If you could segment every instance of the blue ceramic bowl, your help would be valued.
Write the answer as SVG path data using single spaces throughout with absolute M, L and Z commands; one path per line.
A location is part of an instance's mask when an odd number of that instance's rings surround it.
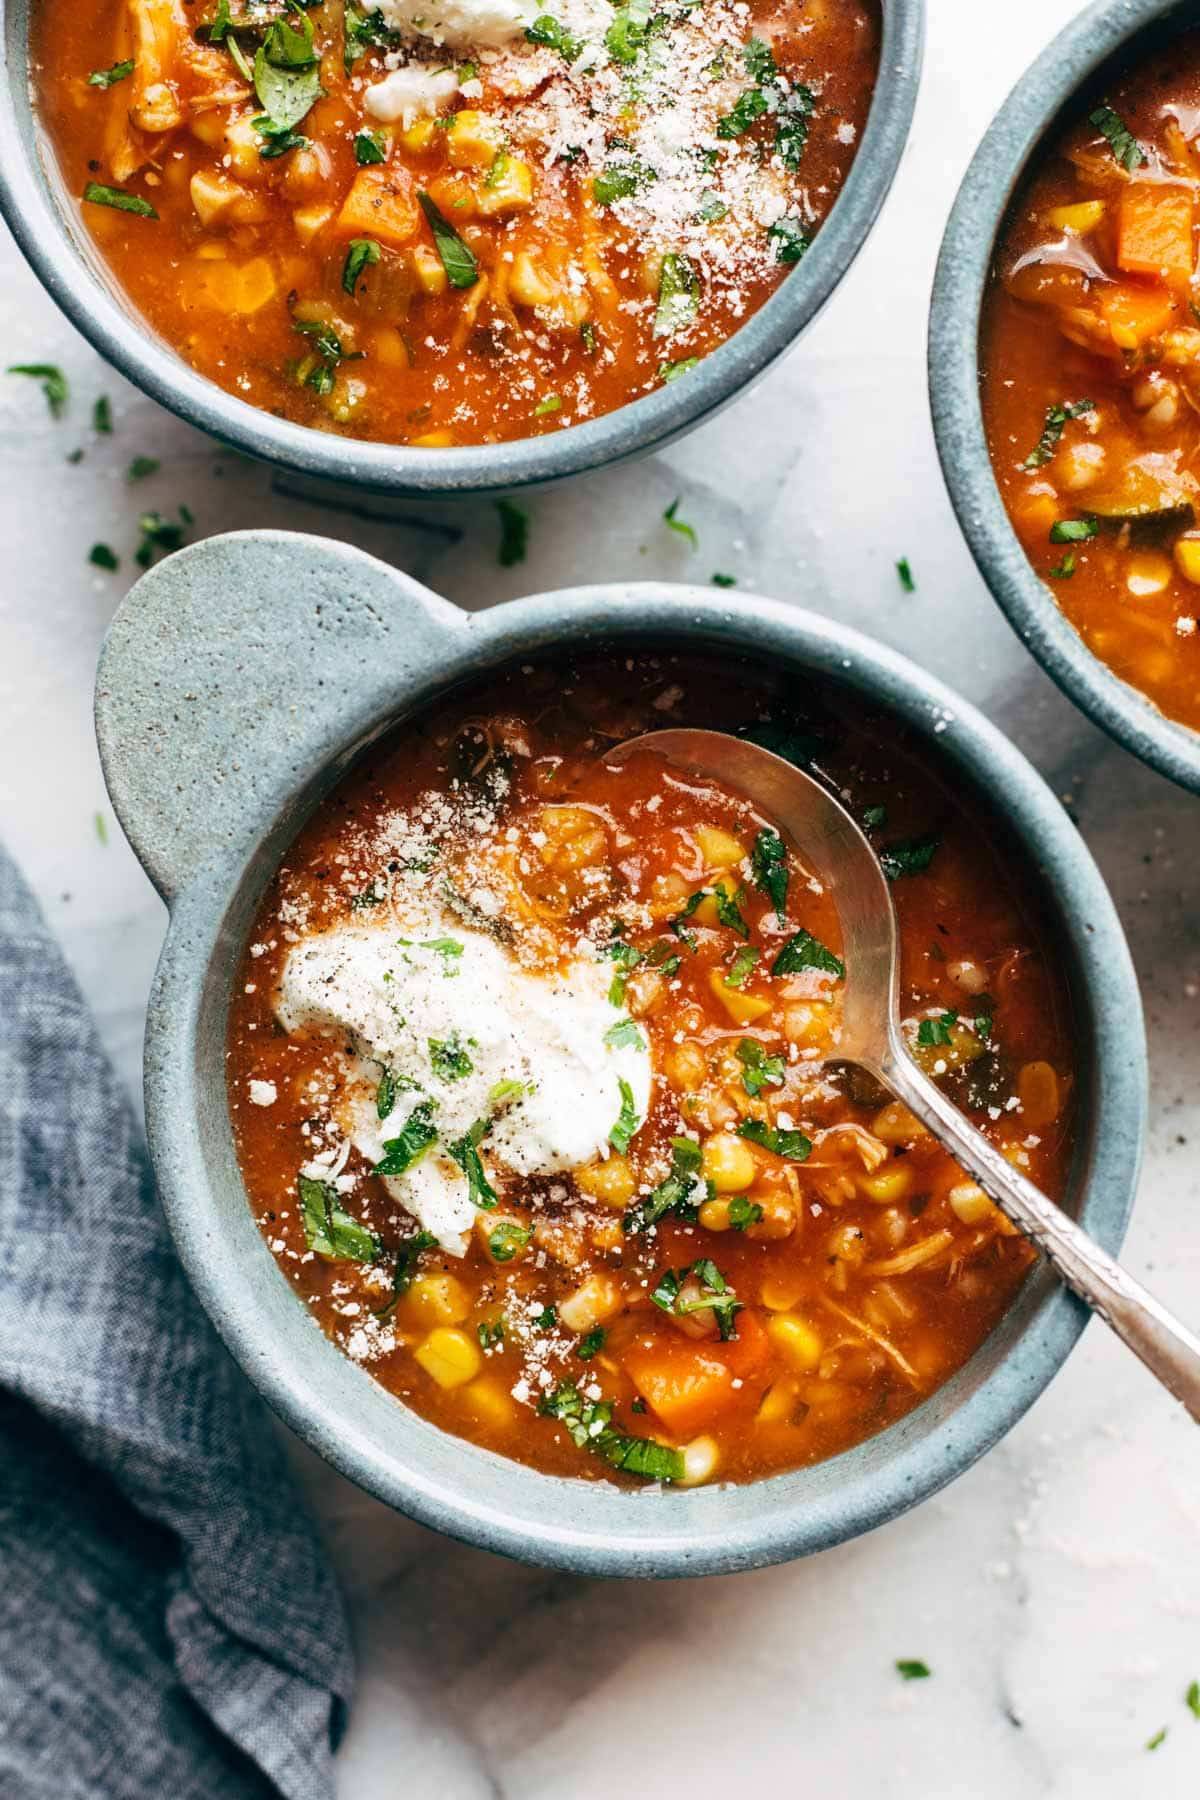
M 96 726 L 114 809 L 171 913 L 150 1005 L 146 1045 L 146 1112 L 151 1149 L 167 1215 L 192 1282 L 235 1356 L 284 1420 L 341 1471 L 401 1511 L 474 1544 L 532 1561 L 590 1574 L 675 1576 L 740 1570 L 813 1552 L 881 1524 L 943 1486 L 1007 1431 L 1054 1375 L 1082 1330 L 1086 1314 L 1042 1269 L 1033 1272 L 1005 1317 L 967 1365 L 921 1407 L 872 1440 L 817 1466 L 745 1486 L 644 1493 L 541 1474 L 446 1434 L 400 1404 L 325 1338 L 279 1271 L 252 1218 L 237 1166 L 225 1094 L 225 1028 L 232 980 L 263 893 L 299 826 L 366 744 L 460 682 L 545 653 L 615 641 L 726 650 L 797 681 L 836 681 L 916 732 L 941 761 L 949 785 L 1000 806 L 1057 932 L 1078 1018 L 1080 1129 L 1069 1204 L 1107 1250 L 1118 1250 L 1132 1204 L 1145 1124 L 1146 1066 L 1139 994 L 1121 928 L 1094 864 L 1063 808 L 1020 754 L 978 713 L 904 658 L 818 616 L 748 595 L 731 605 L 711 589 L 650 585 L 577 587 L 466 615 L 391 567 L 329 540 L 266 531 L 214 538 L 170 558 L 140 579 L 116 615 L 99 665 Z
M 1052 593 L 1036 574 L 1009 521 L 992 470 L 982 418 L 978 350 L 981 308 L 998 238 L 1009 207 L 1048 134 L 1054 134 L 1064 108 L 1076 109 L 1081 92 L 1100 91 L 1106 71 L 1139 59 L 1173 31 L 1200 20 L 1196 0 L 1104 0 L 1081 13 L 1045 50 L 1010 94 L 981 143 L 959 191 L 944 238 L 935 279 L 929 338 L 929 376 L 935 433 L 945 479 L 962 528 L 983 577 L 1021 639 L 1055 682 L 1096 724 L 1144 762 L 1185 787 L 1200 793 L 1200 733 L 1165 717 L 1152 702 L 1099 661 L 1059 609 Z
M 51 147 L 39 127 L 28 83 L 30 16 L 39 0 L 0 0 L 6 71 L 0 91 L 0 208 L 28 260 L 54 300 L 104 357 L 156 400 L 191 423 L 246 453 L 300 474 L 396 495 L 452 495 L 513 489 L 563 478 L 660 448 L 735 398 L 793 344 L 830 298 L 864 243 L 894 177 L 908 134 L 919 80 L 924 30 L 924 0 L 883 0 L 883 32 L 879 78 L 862 140 L 842 192 L 808 254 L 763 307 L 726 342 L 684 378 L 601 418 L 536 438 L 488 446 L 425 450 L 353 440 L 279 419 L 240 400 L 193 371 L 125 300 L 81 223 L 77 201 L 64 190 Z

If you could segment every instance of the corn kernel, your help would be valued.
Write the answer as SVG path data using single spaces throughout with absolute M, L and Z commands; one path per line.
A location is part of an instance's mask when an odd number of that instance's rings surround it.
M 603 1273 L 597 1273 L 590 1276 L 569 1296 L 558 1305 L 559 1320 L 568 1331 L 585 1333 L 620 1311 L 623 1304 L 622 1290 L 611 1277 Z
M 451 446 L 455 441 L 453 432 L 447 428 L 443 428 L 415 437 L 412 441 L 413 447 L 432 448 L 441 448 Z
M 891 1205 L 905 1196 L 911 1189 L 913 1182 L 912 1171 L 902 1162 L 894 1162 L 871 1175 L 860 1175 L 856 1180 L 861 1194 L 880 1205 Z
M 808 1322 L 793 1314 L 780 1314 L 769 1320 L 766 1327 L 769 1338 L 779 1353 L 795 1367 L 804 1372 L 811 1372 L 817 1368 L 823 1352 L 823 1345 L 820 1337 Z
M 1106 208 L 1103 201 L 1091 201 L 1060 206 L 1050 209 L 1047 215 L 1047 221 L 1055 229 L 1079 235 L 1083 235 L 1096 229 L 1104 219 Z
M 991 1201 L 979 1185 L 971 1181 L 963 1181 L 952 1186 L 947 1195 L 948 1202 L 956 1217 L 962 1224 L 973 1227 L 982 1224 L 995 1210 Z
M 1061 1104 L 1058 1078 L 1052 1066 L 1045 1061 L 1035 1061 L 1023 1065 L 1017 1075 L 1017 1091 L 1020 1102 L 1023 1122 L 1034 1127 L 1044 1126 L 1053 1122 L 1058 1115 Z
M 709 1481 L 715 1473 L 719 1463 L 719 1451 L 715 1440 L 708 1436 L 702 1436 L 683 1447 L 684 1474 L 675 1481 L 674 1485 L 681 1487 L 694 1487 Z
M 921 1137 L 929 1135 L 926 1127 L 901 1102 L 893 1101 L 883 1107 L 873 1120 L 871 1126 L 872 1133 L 884 1143 L 890 1145 L 910 1145 Z
M 730 1213 L 730 1202 L 726 1199 L 714 1199 L 703 1203 L 700 1208 L 698 1218 L 700 1225 L 705 1229 L 722 1233 L 732 1228 Z
M 583 1194 L 617 1210 L 624 1210 L 633 1198 L 637 1185 L 635 1174 L 627 1159 L 613 1154 L 605 1160 L 580 1167 L 574 1171 L 575 1184 Z
M 561 292 L 557 284 L 553 282 L 547 272 L 526 252 L 519 252 L 514 259 L 509 284 L 509 292 L 517 303 L 531 307 L 551 305 Z
M 438 128 L 433 118 L 424 118 L 414 122 L 401 136 L 401 141 L 405 149 L 411 153 L 421 153 L 429 149 L 436 135 Z
M 477 206 L 480 217 L 492 217 L 525 210 L 533 203 L 533 173 L 529 164 L 523 160 L 501 153 L 486 178 L 476 190 Z
M 803 1295 L 804 1287 L 802 1279 L 794 1275 L 776 1274 L 765 1277 L 760 1286 L 759 1297 L 764 1307 L 773 1312 L 790 1312 Z
M 504 139 L 503 128 L 497 119 L 473 109 L 465 109 L 453 115 L 446 132 L 447 156 L 453 167 L 490 169 L 503 147 Z
M 333 208 L 327 205 L 316 204 L 298 208 L 293 211 L 293 222 L 295 230 L 301 242 L 307 244 L 320 232 L 333 216 Z
M 1137 598 L 1148 598 L 1162 593 L 1170 583 L 1172 575 L 1172 564 L 1166 556 L 1153 552 L 1146 552 L 1130 556 L 1126 565 L 1126 586 L 1130 594 Z
M 515 1408 L 509 1394 L 498 1382 L 481 1379 L 472 1382 L 466 1389 L 462 1397 L 463 1404 L 475 1418 L 493 1430 L 501 1430 L 512 1425 L 515 1414 Z
M 463 1331 L 448 1327 L 439 1327 L 431 1331 L 414 1352 L 415 1361 L 444 1389 L 453 1389 L 473 1379 L 483 1366 L 480 1348 Z
M 757 1174 L 757 1163 L 746 1142 L 731 1133 L 712 1134 L 705 1142 L 702 1151 L 702 1170 L 705 1178 L 712 1181 L 719 1195 L 742 1192 L 752 1186 Z
M 405 1328 L 429 1330 L 438 1325 L 456 1325 L 468 1316 L 472 1302 L 464 1284 L 447 1272 L 416 1277 L 401 1301 L 398 1310 Z
M 1176 567 L 1183 578 L 1193 584 L 1200 585 L 1200 536 L 1181 536 L 1174 545 L 1174 559 Z
M 762 1400 L 756 1416 L 758 1421 L 768 1425 L 785 1423 L 793 1418 L 799 1398 L 798 1386 L 794 1381 L 786 1378 L 774 1382 Z

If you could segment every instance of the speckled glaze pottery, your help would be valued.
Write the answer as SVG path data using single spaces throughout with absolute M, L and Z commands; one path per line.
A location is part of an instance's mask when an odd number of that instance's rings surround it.
M 230 986 L 260 898 L 298 828 L 366 744 L 443 692 L 514 661 L 611 642 L 728 649 L 805 681 L 817 674 L 889 709 L 934 745 L 954 786 L 984 791 L 1008 814 L 1015 845 L 1049 899 L 1078 1013 L 1081 1126 L 1070 1204 L 1106 1249 L 1118 1250 L 1131 1207 L 1145 1126 L 1146 1065 L 1139 993 L 1113 904 L 1074 826 L 1035 771 L 982 716 L 900 655 L 815 615 L 762 598 L 663 584 L 588 586 L 525 598 L 470 616 L 363 552 L 323 539 L 267 531 L 214 538 L 174 555 L 139 580 L 118 611 L 100 659 L 96 711 L 101 756 L 115 811 L 171 914 L 149 1008 L 145 1061 L 147 1129 L 164 1205 L 189 1276 L 232 1352 L 277 1412 L 336 1468 L 397 1509 L 466 1541 L 524 1559 L 593 1575 L 670 1576 L 736 1571 L 817 1551 L 888 1520 L 961 1473 L 1017 1420 L 1058 1369 L 1084 1326 L 1085 1310 L 1041 1270 L 1032 1274 L 1009 1313 L 966 1367 L 916 1411 L 871 1441 L 817 1466 L 743 1487 L 634 1492 L 537 1473 L 444 1433 L 396 1401 L 326 1339 L 280 1273 L 251 1216 L 235 1157 L 225 1093 L 224 1054 Z
M 1099 727 L 1150 766 L 1189 789 L 1200 793 L 1200 733 L 1166 718 L 1151 701 L 1094 657 L 1034 570 L 1009 521 L 992 470 L 982 418 L 978 350 L 981 309 L 997 239 L 1008 208 L 1042 142 L 1080 92 L 1102 91 L 1107 68 L 1120 68 L 1181 26 L 1200 24 L 1200 7 L 1192 0 L 1103 0 L 1085 9 L 1045 50 L 1010 94 L 981 143 L 959 191 L 944 238 L 934 284 L 929 341 L 929 373 L 934 425 L 944 476 L 963 532 L 984 578 L 1018 635 L 1053 680 Z
M 357 441 L 276 418 L 232 396 L 192 370 L 125 300 L 80 222 L 77 203 L 64 189 L 51 147 L 38 124 L 27 82 L 30 16 L 38 0 L 0 0 L 7 68 L 0 94 L 0 208 L 28 260 L 54 300 L 103 356 L 159 403 L 235 448 L 298 474 L 390 494 L 443 496 L 496 491 L 556 480 L 660 448 L 734 399 L 798 339 L 836 289 L 864 242 L 892 183 L 908 134 L 920 78 L 926 0 L 882 0 L 883 28 L 879 78 L 863 137 L 844 188 L 806 257 L 755 316 L 688 375 L 604 417 L 538 438 L 486 446 L 426 450 Z

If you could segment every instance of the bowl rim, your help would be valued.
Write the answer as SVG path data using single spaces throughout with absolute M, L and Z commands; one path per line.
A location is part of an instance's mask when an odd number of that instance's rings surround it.
M 494 493 L 562 479 L 661 448 L 742 394 L 786 351 L 823 309 L 864 244 L 892 184 L 908 139 L 919 84 L 924 40 L 925 0 L 881 0 L 883 28 L 877 81 L 864 130 L 846 181 L 810 250 L 755 315 L 683 378 L 600 417 L 556 433 L 499 444 L 423 450 L 338 436 L 280 419 L 230 394 L 193 370 L 129 308 L 98 273 L 100 259 L 65 195 L 56 200 L 56 163 L 46 135 L 39 125 L 27 79 L 29 17 L 38 0 L 0 0 L 0 31 L 8 51 L 9 74 L 0 99 L 0 209 L 26 258 L 53 300 L 107 361 L 168 410 L 235 449 L 296 475 L 345 483 L 366 491 L 412 497 Z
M 928 339 L 928 378 L 934 430 L 943 475 L 958 522 L 986 585 L 1024 644 L 1056 684 L 1100 729 L 1153 769 L 1189 790 L 1200 793 L 1200 733 L 1164 715 L 1146 695 L 1114 673 L 1090 650 L 1034 570 L 1011 525 L 993 473 L 982 413 L 979 350 L 982 305 L 997 240 L 1008 208 L 1042 142 L 1061 110 L 1105 61 L 1145 29 L 1179 11 L 1186 0 L 1097 0 L 1055 37 L 1016 83 L 980 142 L 958 192 L 943 239 L 934 280 Z
M 751 1495 L 731 1526 L 716 1488 L 670 1496 L 668 1511 L 623 1494 L 615 1515 L 593 1484 L 540 1475 L 455 1438 L 455 1481 L 441 1480 L 415 1429 L 401 1452 L 372 1435 L 365 1407 L 349 1418 L 328 1385 L 299 1377 L 289 1357 L 302 1342 L 333 1383 L 347 1369 L 375 1394 L 384 1391 L 317 1330 L 289 1292 L 295 1326 L 269 1323 L 225 1239 L 217 1187 L 199 1141 L 199 1021 L 206 991 L 235 936 L 229 910 L 246 890 L 252 856 L 277 832 L 269 866 L 275 869 L 299 823 L 275 797 L 240 844 L 222 826 L 221 846 L 198 877 L 178 890 L 149 1013 L 146 1058 L 147 1127 L 165 1209 L 191 1281 L 235 1357 L 279 1415 L 342 1473 L 406 1515 L 469 1543 L 531 1562 L 591 1575 L 648 1576 L 725 1573 L 789 1559 L 831 1546 L 893 1518 L 961 1473 L 1014 1424 L 1057 1372 L 1086 1324 L 1086 1309 L 1039 1269 L 996 1329 L 1010 1340 L 987 1369 L 973 1367 L 992 1341 L 930 1399 L 887 1431 L 814 1469 L 766 1479 L 739 1491 Z M 1079 1186 L 1083 1219 L 1107 1250 L 1118 1251 L 1132 1207 L 1146 1123 L 1147 1089 L 1145 1036 L 1136 979 L 1116 910 L 1094 862 L 1056 798 L 1022 754 L 977 711 L 897 652 L 817 615 L 755 595 L 740 596 L 736 610 L 710 590 L 650 583 L 560 590 L 505 603 L 445 633 L 433 679 L 400 680 L 375 725 L 417 712 L 465 678 L 476 680 L 513 659 L 614 640 L 740 645 L 759 663 L 779 662 L 857 684 L 994 797 L 1070 947 L 1094 1057 L 1089 1132 L 1082 1141 Z M 288 761 L 291 798 L 311 793 L 314 768 L 343 772 L 348 754 L 365 740 L 360 722 L 319 745 L 320 763 Z M 118 815 L 124 820 L 114 722 L 100 719 L 102 752 Z M 215 542 L 210 540 L 170 560 L 179 575 Z M 342 545 L 328 547 L 344 564 L 382 566 Z M 226 538 L 278 542 L 291 534 L 241 533 Z M 136 586 L 119 612 L 146 613 Z M 809 1477 L 815 1491 L 792 1499 Z

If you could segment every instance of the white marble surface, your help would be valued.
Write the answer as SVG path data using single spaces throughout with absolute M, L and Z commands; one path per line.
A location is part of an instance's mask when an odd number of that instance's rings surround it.
M 529 562 L 498 571 L 492 508 L 413 509 L 413 525 L 372 522 L 288 501 L 262 471 L 218 461 L 209 443 L 122 384 L 59 317 L 7 242 L 0 249 L 4 361 L 60 361 L 75 392 L 69 420 L 54 425 L 28 383 L 0 380 L 0 833 L 21 859 L 86 986 L 125 1078 L 136 1088 L 144 1002 L 164 922 L 161 908 L 110 819 L 106 845 L 93 824 L 107 809 L 90 726 L 92 675 L 99 640 L 125 583 L 86 567 L 93 540 L 131 550 L 139 508 L 190 506 L 200 532 L 273 523 L 343 535 L 409 568 L 469 607 L 595 574 L 705 578 L 715 569 L 911 648 L 1008 730 L 1071 803 L 1118 899 L 1143 982 L 1153 1056 L 1152 1134 L 1128 1261 L 1194 1322 L 1200 1320 L 1197 1137 L 1200 1133 L 1200 808 L 1098 736 L 1027 660 L 975 574 L 944 498 L 927 417 L 923 360 L 928 290 L 942 222 L 971 148 L 1013 79 L 1074 9 L 1073 0 L 930 0 L 930 49 L 912 143 L 882 222 L 825 317 L 764 387 L 661 458 L 534 499 Z M 823 1793 L 847 1800 L 1194 1800 L 1200 1775 L 1200 1726 L 1182 1700 L 1200 1670 L 1200 1441 L 1178 1411 L 1096 1326 L 1051 1389 L 1001 1447 L 938 1499 L 870 1537 L 798 1566 L 700 1584 L 603 1584 L 530 1571 L 451 1544 L 390 1514 L 296 1450 L 351 1596 L 361 1656 L 361 1695 L 340 1765 L 349 1800 L 550 1800 L 643 1791 L 662 1796 Z M 698 554 L 659 522 L 674 495 L 702 531 Z M 86 424 L 97 393 L 113 396 L 116 434 L 97 442 Z M 132 491 L 121 474 L 134 453 L 160 456 L 163 472 Z M 905 1686 L 893 1671 L 896 1657 L 924 1657 L 934 1678 Z M 919 591 L 902 595 L 892 565 L 909 556 Z

